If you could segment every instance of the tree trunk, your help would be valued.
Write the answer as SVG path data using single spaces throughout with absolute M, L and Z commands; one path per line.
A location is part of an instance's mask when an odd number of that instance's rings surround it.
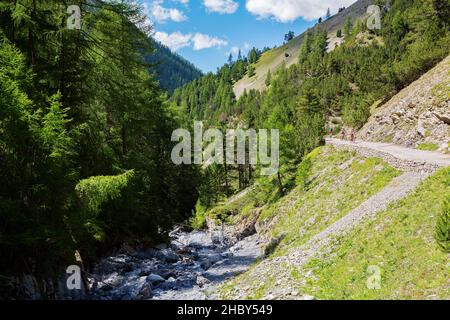
M 280 173 L 278 170 L 277 177 L 278 177 L 279 189 L 280 193 L 283 194 L 284 192 L 284 187 L 282 182 L 282 178 Z
M 228 197 L 230 194 L 229 184 L 228 173 L 228 169 L 226 155 L 226 149 L 225 144 L 223 144 L 223 148 L 224 162 L 225 182 L 225 193 Z
M 122 153 L 124 156 L 126 155 L 128 151 L 127 146 L 127 141 L 126 143 L 127 137 L 126 129 L 123 126 L 121 130 L 122 144 Z
M 30 64 L 33 65 L 37 64 L 36 63 L 35 44 L 34 35 L 32 30 L 30 26 L 28 29 L 29 54 Z M 36 12 L 36 0 L 33 0 L 32 7 L 31 17 L 34 21 L 35 20 Z

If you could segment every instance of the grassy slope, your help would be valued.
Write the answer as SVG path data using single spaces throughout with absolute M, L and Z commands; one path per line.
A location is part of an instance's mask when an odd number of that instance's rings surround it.
M 295 63 L 297 63 L 304 34 L 301 34 L 285 45 L 275 48 L 264 53 L 255 65 L 256 75 L 250 78 L 246 75 L 234 85 L 234 90 L 236 97 L 238 97 L 243 94 L 244 90 L 248 91 L 252 89 L 261 90 L 265 90 L 265 81 L 268 70 L 270 69 L 273 75 L 285 62 L 287 67 Z M 371 0 L 359 0 L 342 12 L 321 23 L 320 25 L 316 25 L 315 27 L 325 28 L 329 33 L 329 39 L 330 49 L 334 48 L 337 41 L 336 36 L 337 30 L 343 26 L 348 16 L 353 21 L 362 17 L 365 15 L 367 8 L 372 2 Z M 289 54 L 288 58 L 285 57 L 285 53 Z
M 284 45 L 268 51 L 263 54 L 255 65 L 255 76 L 250 78 L 246 75 L 234 85 L 234 91 L 236 96 L 238 97 L 243 94 L 245 89 L 248 91 L 252 89 L 260 90 L 265 89 L 265 82 L 268 71 L 271 70 L 272 74 L 281 67 L 284 62 L 287 67 L 297 63 L 300 52 L 301 45 L 303 41 L 303 34 Z M 284 57 L 287 52 L 289 57 Z
M 443 199 L 450 196 L 450 168 L 443 169 L 427 180 L 412 194 L 376 217 L 375 221 L 368 221 L 356 229 L 338 245 L 330 259 L 323 261 L 313 261 L 309 267 L 315 270 L 315 276 L 319 279 L 307 285 L 307 290 L 320 299 L 450 299 L 450 257 L 439 250 L 433 238 L 433 234 L 437 216 L 441 209 L 441 204 Z M 381 273 L 381 288 L 377 290 L 371 290 L 367 288 L 367 268 L 371 265 L 379 266 Z
M 306 189 L 300 187 L 293 190 L 289 196 L 271 206 L 262 213 L 260 220 L 268 220 L 268 216 L 276 214 L 276 222 L 271 224 L 269 228 L 272 238 L 284 235 L 284 239 L 279 245 L 276 253 L 280 255 L 288 249 L 297 247 L 341 218 L 386 186 L 399 172 L 377 158 L 365 159 L 352 152 L 335 150 L 331 147 L 324 147 L 316 150 L 307 157 L 312 163 L 312 168 L 310 174 L 310 180 Z
M 274 280 L 274 276 L 278 278 L 283 274 L 292 277 L 292 270 L 288 268 L 284 270 L 278 268 L 274 270 L 270 270 L 270 260 L 283 255 L 308 241 L 311 237 L 324 229 L 385 187 L 399 172 L 378 159 L 364 159 L 354 153 L 346 151 L 338 151 L 330 147 L 321 147 L 308 156 L 312 163 L 309 185 L 306 190 L 300 186 L 296 188 L 286 196 L 273 203 L 266 206 L 259 219 L 263 234 L 276 237 L 282 234 L 286 235 L 277 248 L 264 264 L 256 264 L 246 273 L 238 277 L 223 287 L 222 296 L 226 298 L 235 298 L 245 290 L 245 298 L 263 298 L 269 291 L 281 285 Z M 263 272 L 265 281 L 260 281 Z M 295 273 L 291 281 L 296 281 Z
M 270 263 L 277 257 L 287 255 L 309 239 L 388 184 L 399 172 L 377 159 L 363 159 L 353 153 L 334 150 L 328 146 L 316 150 L 310 155 L 313 165 L 311 174 L 312 180 L 306 192 L 297 186 L 290 194 L 266 206 L 259 219 L 263 233 L 275 237 L 284 233 L 285 237 L 270 257 L 254 264 L 250 270 L 227 283 L 221 289 L 222 298 L 262 299 L 278 288 L 288 286 L 303 294 L 308 294 L 321 299 L 450 299 L 450 257 L 439 250 L 433 237 L 435 223 L 443 199 L 450 196 L 450 168 L 442 169 L 422 183 L 419 188 L 403 200 L 392 205 L 374 219 L 365 222 L 342 238 L 337 239 L 334 245 L 324 251 L 325 255 L 312 261 L 302 269 Z M 368 266 L 378 266 L 381 271 L 381 290 L 367 289 Z

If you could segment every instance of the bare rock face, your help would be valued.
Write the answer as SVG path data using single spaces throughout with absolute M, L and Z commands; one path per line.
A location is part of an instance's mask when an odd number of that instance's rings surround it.
M 449 153 L 450 132 L 450 55 L 434 68 L 400 92 L 384 105 L 377 110 L 358 134 L 358 139 L 377 142 L 390 142 L 412 148 L 418 148 L 426 144 L 429 148 L 438 150 L 444 153 Z

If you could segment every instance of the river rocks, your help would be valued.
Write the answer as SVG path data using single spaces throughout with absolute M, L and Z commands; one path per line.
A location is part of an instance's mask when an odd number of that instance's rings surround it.
M 137 299 L 141 300 L 145 300 L 151 298 L 153 294 L 152 286 L 149 284 L 144 284 L 140 291 L 139 292 Z
M 123 273 L 129 272 L 135 268 L 134 263 L 134 258 L 125 254 L 119 254 L 119 255 L 105 259 L 101 263 L 96 266 L 95 272 L 99 272 L 103 274 L 110 274 L 114 272 Z
M 443 110 L 441 111 L 437 111 L 433 113 L 439 120 L 447 124 L 448 125 L 450 125 L 450 114 L 448 112 L 446 113 L 443 112 Z
M 209 282 L 211 281 L 206 278 L 202 276 L 198 276 L 196 280 L 196 284 L 200 287 L 206 286 L 204 285 L 211 283 Z
M 149 276 L 150 272 L 149 270 L 142 270 L 144 271 L 140 271 L 138 274 L 139 277 L 144 277 L 145 275 L 145 277 Z
M 439 148 L 439 151 L 443 153 L 449 153 L 450 151 L 450 142 L 446 143 L 442 143 Z
M 206 271 L 207 270 L 212 266 L 211 262 L 208 260 L 204 260 L 206 261 L 202 261 L 200 264 L 200 267 L 204 270 Z
M 151 283 L 152 285 L 156 285 L 160 283 L 165 281 L 165 279 L 159 275 L 155 274 L 149 274 L 151 275 L 147 276 L 147 282 Z
M 160 251 L 160 258 L 167 263 L 176 263 L 181 258 L 171 249 L 165 249 Z
M 172 233 L 173 242 L 168 246 L 162 246 L 158 249 L 140 250 L 133 257 L 122 254 L 104 259 L 94 269 L 94 276 L 98 285 L 93 287 L 89 299 L 147 299 L 162 300 L 184 299 L 189 300 L 216 297 L 211 291 L 222 282 L 231 277 L 246 270 L 249 266 L 260 254 L 257 235 L 245 239 L 238 243 L 232 248 L 220 246 L 214 246 L 210 234 L 204 231 L 195 231 L 190 233 L 180 232 Z M 91 277 L 89 281 L 95 281 Z M 125 265 L 131 266 L 131 269 Z
M 176 272 L 172 270 L 159 270 L 158 273 L 161 277 L 167 280 L 170 278 L 176 278 Z
M 223 260 L 223 256 L 220 254 L 209 254 L 207 255 L 203 255 L 203 258 L 200 254 L 199 259 L 203 261 L 200 264 L 201 268 L 205 270 L 207 270 L 216 263 L 222 260 Z
M 129 245 L 125 243 L 119 251 L 120 253 L 124 253 L 125 255 L 134 256 L 138 253 L 137 252 L 136 249 L 135 249 Z

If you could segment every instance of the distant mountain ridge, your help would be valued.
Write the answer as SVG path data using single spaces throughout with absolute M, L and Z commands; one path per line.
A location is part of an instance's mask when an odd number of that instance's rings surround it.
M 280 67 L 284 65 L 288 67 L 298 62 L 301 47 L 307 30 L 290 41 L 281 46 L 275 48 L 264 53 L 255 65 L 255 76 L 251 77 L 245 76 L 234 84 L 234 93 L 238 99 L 245 91 L 249 91 L 253 89 L 261 91 L 266 89 L 265 82 L 269 69 L 273 75 Z M 336 32 L 343 27 L 344 23 L 348 18 L 353 23 L 359 19 L 363 19 L 367 12 L 367 8 L 373 3 L 373 0 L 359 0 L 348 7 L 332 16 L 328 19 L 321 22 L 310 28 L 309 30 L 314 30 L 318 28 L 327 30 L 328 34 L 328 48 L 330 52 L 333 48 L 343 40 L 336 37 Z
M 190 62 L 178 54 L 173 52 L 167 47 L 154 39 L 150 39 L 156 51 L 151 55 L 147 57 L 146 62 L 155 66 L 151 69 L 155 71 L 156 77 L 159 82 L 161 87 L 171 93 L 177 88 L 182 86 L 198 78 L 203 76 L 203 72 Z

